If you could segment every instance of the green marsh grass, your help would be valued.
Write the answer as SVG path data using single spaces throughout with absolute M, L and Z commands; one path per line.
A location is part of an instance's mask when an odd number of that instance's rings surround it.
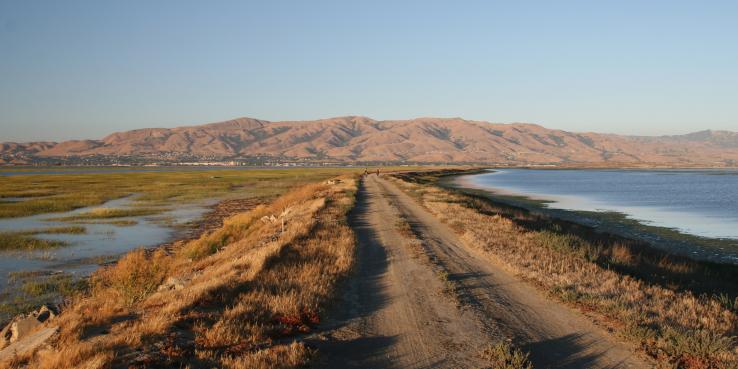
M 14 232 L 0 232 L 0 250 L 45 250 L 66 246 L 69 244 L 63 241 L 43 239 L 32 237 L 39 234 L 82 234 L 86 233 L 86 229 L 81 226 L 69 226 L 67 227 L 57 227 L 33 229 Z
M 100 219 L 121 218 L 127 217 L 144 216 L 157 214 L 167 210 L 166 208 L 98 208 L 82 213 L 63 217 L 51 218 L 48 220 L 61 221 L 80 221 Z
M 38 228 L 30 229 L 21 231 L 11 232 L 5 232 L 17 235 L 26 236 L 42 234 L 82 234 L 86 233 L 86 228 L 82 226 L 58 226 L 60 227 Z
M 124 219 L 116 220 L 118 219 L 97 220 L 87 219 L 83 220 L 79 219 L 69 222 L 76 224 L 99 224 L 112 225 L 121 227 L 132 226 L 137 225 L 139 222 L 135 220 Z
M 0 233 L 0 250 L 45 250 L 66 246 L 69 244 L 62 241 L 41 239 L 26 235 L 6 232 L 4 233 Z
M 61 175 L 45 174 L 6 176 L 0 182 L 0 198 L 19 197 L 28 199 L 16 202 L 0 202 L 0 218 L 20 217 L 46 213 L 63 212 L 85 207 L 100 205 L 111 200 L 135 195 L 134 205 L 145 207 L 161 206 L 198 201 L 205 199 L 230 197 L 271 199 L 294 187 L 344 174 L 363 172 L 364 168 L 296 168 L 292 169 L 257 169 L 253 170 L 231 169 L 200 171 L 191 170 L 135 173 L 118 172 L 81 174 L 73 173 Z
M 57 303 L 61 300 L 77 295 L 88 289 L 88 282 L 84 279 L 78 279 L 68 274 L 48 274 L 47 272 L 35 271 L 10 272 L 8 276 L 8 283 L 15 287 L 12 293 L 4 293 L 0 307 L 0 323 L 8 320 L 14 316 L 38 308 L 40 305 Z
M 72 276 L 65 274 L 60 274 L 58 275 L 53 275 L 42 278 L 28 280 L 23 283 L 21 287 L 21 291 L 30 297 L 40 298 L 52 295 L 69 296 L 81 290 L 85 283 L 84 281 L 75 280 Z

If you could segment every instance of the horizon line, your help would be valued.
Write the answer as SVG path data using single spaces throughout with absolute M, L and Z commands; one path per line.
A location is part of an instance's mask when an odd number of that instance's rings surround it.
M 643 135 L 592 131 L 573 131 L 550 127 L 538 123 L 517 121 L 511 122 L 495 122 L 484 120 L 467 119 L 460 116 L 451 116 L 447 117 L 435 116 L 421 116 L 413 118 L 399 119 L 377 119 L 364 115 L 340 115 L 323 118 L 313 119 L 300 119 L 270 120 L 245 116 L 241 116 L 224 120 L 211 121 L 206 123 L 178 125 L 171 127 L 164 127 L 160 126 L 129 129 L 129 130 L 118 130 L 111 132 L 100 138 L 86 138 L 54 140 L 7 141 L 0 141 L 1 144 L 55 143 L 79 141 L 99 141 L 108 136 L 118 133 L 122 133 L 146 130 L 170 130 L 192 128 L 225 123 L 245 119 L 269 123 L 301 123 L 353 118 L 362 118 L 377 122 L 409 122 L 427 119 L 428 120 L 460 120 L 465 122 L 501 125 L 528 125 L 537 126 L 545 129 L 573 133 L 581 133 L 618 136 L 635 137 L 648 137 L 653 138 L 682 136 L 705 132 L 717 132 L 738 133 L 737 131 L 714 129 L 707 129 L 683 133 Z

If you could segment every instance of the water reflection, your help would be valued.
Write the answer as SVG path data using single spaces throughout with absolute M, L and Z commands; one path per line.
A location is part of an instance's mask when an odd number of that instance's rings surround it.
M 502 170 L 495 172 L 471 176 L 464 179 L 474 187 L 503 191 L 549 201 L 548 207 L 569 210 L 618 212 L 652 225 L 673 228 L 691 234 L 705 237 L 738 239 L 738 176 L 718 175 L 703 171 L 669 171 L 665 173 L 658 171 L 565 170 Z
M 79 225 L 85 227 L 87 232 L 83 234 L 39 234 L 34 237 L 68 242 L 69 246 L 43 251 L 0 251 L 0 293 L 8 286 L 8 277 L 10 273 L 30 270 L 45 272 L 65 272 L 77 275 L 86 275 L 96 269 L 101 261 L 107 261 L 137 247 L 151 247 L 168 241 L 176 237 L 182 226 L 201 217 L 207 209 L 214 201 L 179 205 L 174 209 L 156 215 L 92 220 L 96 224 L 79 224 L 50 220 L 48 219 L 63 217 L 91 211 L 100 208 L 125 208 L 130 206 L 134 198 L 128 197 L 109 201 L 103 205 L 84 208 L 62 213 L 44 214 L 18 218 L 0 219 L 0 232 L 17 231 Z M 109 224 L 101 222 L 125 220 L 131 221 L 129 225 Z
M 674 229 L 685 234 L 712 239 L 738 240 L 738 171 L 732 170 L 556 170 L 504 169 L 492 172 L 462 177 L 457 180 L 457 184 L 509 195 L 521 195 L 531 199 L 544 200 L 548 208 L 578 211 L 615 212 L 647 225 Z M 721 255 L 735 261 L 738 250 L 724 250 L 728 255 Z

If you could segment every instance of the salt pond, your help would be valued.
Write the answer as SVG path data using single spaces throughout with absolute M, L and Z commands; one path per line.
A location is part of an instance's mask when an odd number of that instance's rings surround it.
M 689 254 L 697 257 L 706 256 L 713 260 L 738 263 L 738 216 L 738 171 L 734 170 L 558 170 L 503 169 L 472 175 L 462 176 L 455 182 L 459 186 L 477 188 L 501 195 L 515 195 L 543 201 L 542 207 L 578 212 L 615 213 L 645 225 L 674 230 L 694 237 L 725 241 L 711 250 L 690 250 Z

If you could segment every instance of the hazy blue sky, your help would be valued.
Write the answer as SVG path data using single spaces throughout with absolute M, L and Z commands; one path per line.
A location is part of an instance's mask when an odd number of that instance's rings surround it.
M 423 116 L 453 116 L 498 122 L 532 122 L 559 129 L 639 134 L 680 133 L 710 128 L 738 130 L 738 1 L 375 1 L 73 1 L 0 0 L 0 141 L 81 138 L 97 138 L 114 131 L 153 126 L 166 127 L 203 123 L 244 116 L 273 120 L 320 118 L 345 115 L 364 115 L 379 119 L 409 118 Z

